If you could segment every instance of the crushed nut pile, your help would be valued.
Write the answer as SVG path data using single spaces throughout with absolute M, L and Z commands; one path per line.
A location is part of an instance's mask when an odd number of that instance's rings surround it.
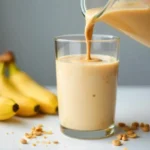
M 149 132 L 150 130 L 150 125 L 148 124 L 143 123 L 143 122 L 139 124 L 138 122 L 134 122 L 129 126 L 122 122 L 120 122 L 119 124 L 118 122 L 118 127 L 119 127 L 126 133 L 124 133 L 117 135 L 117 139 L 112 141 L 112 144 L 115 146 L 120 146 L 124 144 L 120 141 L 128 141 L 129 138 L 135 138 L 140 137 L 135 133 L 136 129 L 137 131 L 140 127 L 143 132 Z M 37 127 L 33 127 L 29 133 L 25 133 L 25 138 L 23 138 L 19 141 L 23 144 L 28 144 L 28 141 L 27 140 L 35 138 L 39 136 L 43 136 L 44 135 L 43 139 L 44 138 L 45 139 L 49 138 L 44 134 L 51 134 L 49 135 L 53 134 L 52 131 L 44 131 L 43 129 L 43 125 L 38 125 Z M 59 144 L 59 142 L 55 140 L 56 141 L 38 141 L 37 139 L 36 143 L 32 143 L 32 146 L 35 146 L 40 143 L 45 144 L 46 144 L 46 146 L 49 144 L 53 143 L 54 144 Z M 127 148 L 124 148 L 124 150 L 127 150 Z
M 136 129 L 137 131 L 140 127 L 142 131 L 145 132 L 149 132 L 150 130 L 150 125 L 148 124 L 143 123 L 143 122 L 139 124 L 138 122 L 134 122 L 130 125 L 132 126 L 129 126 L 122 122 L 119 122 L 118 125 L 118 127 L 122 129 L 125 133 L 117 135 L 117 139 L 112 141 L 112 144 L 115 146 L 120 146 L 124 144 L 121 143 L 121 139 L 123 141 L 128 141 L 128 138 L 135 138 L 140 137 L 135 133 Z M 124 150 L 127 150 L 127 148 L 124 148 Z
M 35 138 L 37 138 L 39 136 L 45 136 L 42 138 L 47 139 L 47 135 L 46 137 L 45 134 L 49 134 L 50 135 L 54 133 L 51 131 L 44 131 L 43 129 L 43 125 L 39 124 L 41 125 L 35 126 L 37 127 L 32 127 L 31 131 L 29 133 L 25 133 L 25 138 L 23 138 L 19 141 L 23 144 L 28 144 L 27 138 L 29 140 Z M 51 144 L 51 143 L 55 144 L 59 144 L 58 140 L 57 142 L 56 140 L 51 142 L 52 141 L 38 141 L 37 139 L 36 143 L 33 143 L 32 146 L 35 146 L 40 143 L 45 144 Z

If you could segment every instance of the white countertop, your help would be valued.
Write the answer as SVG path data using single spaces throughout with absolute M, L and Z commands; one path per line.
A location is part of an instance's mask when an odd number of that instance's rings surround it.
M 81 140 L 68 137 L 62 134 L 59 128 L 59 123 L 58 116 L 41 115 L 31 118 L 26 118 L 14 117 L 8 121 L 0 122 L 0 150 L 33 150 L 31 149 L 40 150 L 49 150 L 47 149 L 54 150 L 122 150 L 126 147 L 129 150 L 150 150 L 150 132 L 146 133 L 139 131 L 137 132 L 140 137 L 136 139 L 131 139 L 127 142 L 124 142 L 122 146 L 118 147 L 112 146 L 111 141 L 115 139 L 115 135 L 111 137 L 105 139 L 95 140 Z M 116 123 L 122 121 L 128 123 L 135 121 L 144 122 L 150 124 L 150 87 L 118 87 L 118 94 L 116 112 Z M 54 134 L 46 136 L 49 138 L 45 139 L 43 137 L 39 137 L 36 139 L 30 140 L 28 145 L 20 144 L 20 140 L 23 136 L 25 132 L 29 132 L 32 127 L 39 124 L 44 124 L 44 129 L 48 130 L 52 130 Z M 60 143 L 56 145 L 54 144 L 49 144 L 46 148 L 46 144 L 38 144 L 36 147 L 32 146 L 32 142 L 33 143 L 38 140 L 38 141 L 47 140 L 53 141 L 57 139 Z M 50 87 L 51 91 L 55 91 L 55 87 Z

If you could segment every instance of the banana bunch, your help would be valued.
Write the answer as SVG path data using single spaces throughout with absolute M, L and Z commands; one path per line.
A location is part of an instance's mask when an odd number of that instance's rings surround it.
M 32 116 L 36 115 L 39 110 L 40 107 L 37 101 L 32 98 L 28 97 L 24 95 L 12 85 L 8 78 L 5 75 L 4 69 L 5 67 L 5 63 L 1 62 L 0 61 L 0 66 L 1 70 L 0 75 L 0 94 L 2 97 L 6 97 L 13 100 L 19 105 L 19 109 L 16 114 L 19 116 L 25 116 L 23 117 Z M 0 111 L 1 113 L 1 108 Z
M 14 116 L 18 110 L 19 108 L 19 106 L 20 105 L 16 104 L 16 102 L 11 99 L 10 99 L 6 97 L 2 97 L 4 96 L 0 95 L 0 120 L 6 120 Z M 0 77 L 1 77 L 4 71 L 4 63 L 1 63 L 0 66 Z
M 10 63 L 9 66 L 9 70 L 10 74 L 9 79 L 12 84 L 21 92 L 25 95 L 26 95 L 33 98 L 40 104 L 40 108 L 41 112 L 49 114 L 55 114 L 57 113 L 57 109 L 58 105 L 56 94 L 55 96 L 54 94 L 43 87 L 41 86 L 33 80 L 24 72 L 18 69 L 15 63 Z
M 8 69 L 9 73 L 9 77 L 7 79 L 3 74 L 0 78 L 0 95 L 6 96 L 13 99 L 14 101 L 18 103 L 20 109 L 18 110 L 17 115 L 22 116 L 31 116 L 35 115 L 38 112 L 39 108 L 42 113 L 51 114 L 56 114 L 58 110 L 58 103 L 56 95 L 54 94 L 50 91 L 46 89 L 33 80 L 31 77 L 24 72 L 19 69 L 15 63 L 15 58 L 12 52 L 8 52 L 0 56 L 0 62 L 4 60 Z

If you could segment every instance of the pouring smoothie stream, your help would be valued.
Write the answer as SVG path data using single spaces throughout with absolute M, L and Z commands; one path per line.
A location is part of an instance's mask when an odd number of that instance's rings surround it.
M 89 9 L 86 11 L 85 18 L 86 16 L 85 36 L 87 44 L 87 52 L 86 59 L 89 60 L 91 59 L 90 53 L 90 49 L 91 45 L 89 41 L 92 39 L 93 29 L 96 22 L 100 22 L 101 21 L 106 23 L 119 30 L 123 32 L 130 37 L 143 44 L 148 47 L 150 47 L 150 1 L 148 0 L 144 1 L 130 1 L 120 0 L 122 1 L 117 1 L 113 4 L 111 8 L 109 8 L 99 17 L 94 17 L 104 8 L 95 8 Z

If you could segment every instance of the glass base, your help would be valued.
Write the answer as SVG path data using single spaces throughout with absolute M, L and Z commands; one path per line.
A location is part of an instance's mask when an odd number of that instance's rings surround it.
M 82 139 L 96 139 L 105 138 L 110 136 L 114 134 L 115 130 L 115 126 L 114 124 L 110 126 L 106 129 L 102 130 L 85 131 L 77 130 L 69 129 L 65 127 L 64 128 L 61 124 L 61 129 L 62 133 L 63 133 L 68 136 L 70 137 Z

